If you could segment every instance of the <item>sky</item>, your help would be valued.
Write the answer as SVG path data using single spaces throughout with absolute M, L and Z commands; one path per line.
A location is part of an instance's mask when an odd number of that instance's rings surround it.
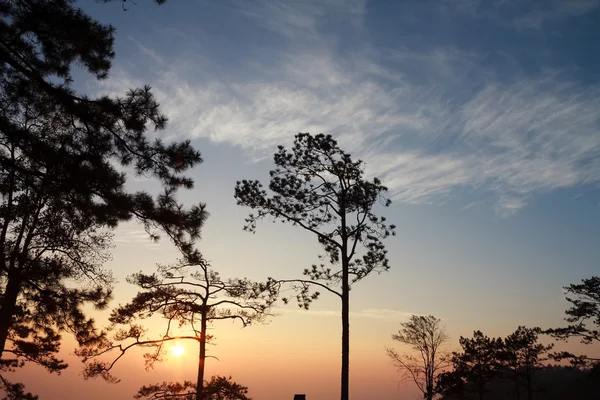
M 384 346 L 396 346 L 390 337 L 411 314 L 432 314 L 442 319 L 452 339 L 447 348 L 456 350 L 458 339 L 478 329 L 491 336 L 505 336 L 520 326 L 560 327 L 566 305 L 562 287 L 598 273 L 600 254 L 600 51 L 600 0 L 441 0 L 437 1 L 331 0 L 172 0 L 160 7 L 148 0 L 138 0 L 124 11 L 119 3 L 78 2 L 96 19 L 116 26 L 116 57 L 109 79 L 99 83 L 77 73 L 75 88 L 89 94 L 124 94 L 128 88 L 150 84 L 170 122 L 160 134 L 167 140 L 191 139 L 205 161 L 191 172 L 196 186 L 178 197 L 187 205 L 205 201 L 210 215 L 197 246 L 223 276 L 263 279 L 270 276 L 292 279 L 317 260 L 320 249 L 314 237 L 291 227 L 268 223 L 260 224 L 255 235 L 241 231 L 248 210 L 236 206 L 233 192 L 237 179 L 267 179 L 277 144 L 290 145 L 296 132 L 331 133 L 345 150 L 365 162 L 368 177 L 379 177 L 389 189 L 392 206 L 380 212 L 397 225 L 397 235 L 386 241 L 392 270 L 357 283 L 351 294 L 351 399 L 419 399 L 412 385 L 399 383 L 399 376 L 385 355 Z M 308 312 L 284 305 L 268 325 L 243 328 L 234 324 L 214 324 L 217 344 L 209 350 L 220 360 L 208 360 L 207 375 L 227 375 L 250 388 L 250 396 L 259 400 L 292 399 L 294 393 L 306 393 L 309 400 L 324 400 L 339 397 L 340 339 L 339 301 L 324 295 Z M 145 372 L 140 354 L 128 356 L 115 372 L 123 381 L 117 385 L 80 379 L 78 361 L 69 355 L 74 345 L 67 339 L 63 347 L 72 367 L 57 378 L 30 367 L 21 374 L 30 389 L 51 398 L 80 399 L 80 391 L 64 392 L 64 384 L 86 391 L 88 399 L 129 399 L 142 384 L 195 377 L 195 350 L 188 342 L 184 357 L 167 360 L 154 371 Z M 136 293 L 124 278 L 135 271 L 153 271 L 156 263 L 173 263 L 178 255 L 166 239 L 154 245 L 139 226 L 132 223 L 117 228 L 111 267 L 119 281 L 114 304 L 126 302 Z M 138 176 L 129 182 L 130 189 L 158 190 L 156 182 Z M 599 354 L 598 349 L 571 344 L 573 349 Z

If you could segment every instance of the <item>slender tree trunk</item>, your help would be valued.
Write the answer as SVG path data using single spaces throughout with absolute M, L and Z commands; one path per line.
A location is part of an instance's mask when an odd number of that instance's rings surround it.
M 5 292 L 4 293 L 0 302 L 0 359 L 2 359 L 2 355 L 5 348 L 8 332 L 12 324 L 12 319 L 14 315 L 18 296 L 20 291 L 21 281 L 19 278 L 13 275 L 9 274 Z
M 517 400 L 520 400 L 520 387 L 519 383 L 518 376 L 515 376 L 515 382 L 516 394 Z
M 342 360 L 341 383 L 341 400 L 349 400 L 349 277 L 347 261 L 343 260 L 342 287 Z
M 204 385 L 204 372 L 205 368 L 206 348 L 206 340 L 207 320 L 207 316 L 205 312 L 202 312 L 201 323 L 201 332 L 199 356 L 198 368 L 196 388 L 196 400 L 205 400 Z

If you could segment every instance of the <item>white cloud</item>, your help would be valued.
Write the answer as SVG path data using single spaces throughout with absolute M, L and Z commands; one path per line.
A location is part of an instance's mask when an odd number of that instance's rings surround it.
M 503 83 L 480 64 L 485 57 L 450 48 L 420 52 L 402 48 L 387 53 L 363 45 L 349 57 L 342 56 L 329 46 L 306 46 L 305 32 L 322 37 L 325 44 L 329 36 L 321 32 L 319 23 L 323 12 L 316 3 L 261 2 L 253 9 L 241 8 L 252 19 L 269 14 L 268 28 L 289 39 L 291 44 L 267 61 L 249 60 L 251 76 L 239 77 L 220 70 L 205 57 L 198 60 L 188 58 L 161 68 L 151 82 L 170 120 L 169 131 L 173 135 L 209 138 L 213 141 L 243 147 L 255 160 L 272 153 L 277 144 L 289 143 L 296 132 L 330 133 L 337 137 L 344 148 L 366 161 L 368 174 L 380 176 L 396 200 L 412 203 L 435 202 L 463 188 L 473 188 L 494 196 L 498 215 L 510 215 L 526 205 L 528 198 L 551 190 L 600 182 L 600 116 L 600 87 L 584 86 L 550 70 L 537 77 L 522 77 Z M 137 82 L 123 68 L 103 89 L 108 90 L 130 86 Z M 359 21 L 364 4 L 356 1 L 349 12 Z M 339 11 L 341 1 L 328 0 L 326 6 Z M 157 52 L 146 48 L 144 52 L 153 60 Z

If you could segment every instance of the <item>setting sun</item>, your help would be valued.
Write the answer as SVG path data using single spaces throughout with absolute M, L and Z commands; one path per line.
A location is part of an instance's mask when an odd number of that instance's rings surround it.
M 184 347 L 181 345 L 175 345 L 171 347 L 171 351 L 174 356 L 179 357 L 183 355 L 184 353 Z

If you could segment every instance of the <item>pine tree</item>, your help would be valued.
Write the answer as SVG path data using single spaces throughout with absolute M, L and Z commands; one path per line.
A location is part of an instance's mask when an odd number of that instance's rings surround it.
M 480 331 L 475 331 L 472 338 L 460 337 L 459 342 L 462 352 L 453 352 L 451 360 L 452 370 L 439 375 L 437 384 L 438 392 L 447 395 L 462 395 L 469 392 L 473 393 L 477 393 L 479 399 L 483 400 L 485 393 L 489 391 L 489 383 L 493 381 L 500 376 L 501 368 L 501 353 L 504 348 L 504 344 L 501 338 L 496 339 L 487 337 Z
M 504 345 L 501 357 L 502 367 L 508 369 L 510 378 L 514 380 L 517 397 L 517 400 L 520 400 L 520 385 L 524 386 L 527 392 L 528 400 L 532 400 L 534 391 L 533 377 L 536 371 L 546 368 L 544 363 L 548 360 L 548 352 L 553 348 L 553 344 L 547 345 L 538 342 L 538 338 L 541 332 L 541 328 L 528 328 L 523 326 L 519 326 L 516 331 L 511 334 L 504 339 Z
M 239 205 L 249 207 L 257 212 L 247 217 L 245 229 L 254 233 L 257 221 L 267 218 L 300 227 L 316 236 L 325 251 L 329 264 L 314 265 L 303 272 L 310 280 L 292 280 L 300 291 L 297 298 L 300 306 L 308 308 L 311 301 L 318 297 L 319 293 L 310 293 L 310 286 L 321 287 L 341 299 L 342 343 L 341 400 L 349 399 L 349 317 L 351 285 L 361 280 L 373 272 L 383 272 L 389 269 L 387 253 L 382 240 L 394 234 L 395 225 L 388 225 L 384 217 L 378 217 L 373 210 L 377 202 L 386 207 L 392 202 L 383 196 L 387 190 L 377 178 L 365 180 L 363 162 L 359 160 L 352 160 L 351 155 L 343 151 L 331 135 L 300 133 L 295 136 L 294 144 L 290 152 L 281 145 L 274 157 L 276 168 L 270 172 L 269 194 L 259 181 L 238 181 L 235 190 L 235 197 Z M 280 284 L 287 281 L 274 281 Z
M 0 286 L 3 290 L 0 299 L 0 320 L 4 322 L 0 329 L 0 372 L 10 371 L 31 362 L 41 365 L 51 372 L 58 372 L 68 366 L 55 357 L 60 348 L 61 331 L 70 331 L 81 343 L 94 341 L 96 337 L 92 321 L 84 316 L 83 305 L 90 304 L 102 309 L 109 299 L 112 281 L 111 274 L 101 267 L 107 258 L 112 235 L 100 222 L 84 214 L 72 212 L 65 199 L 53 196 L 53 189 L 40 179 L 18 180 L 14 170 L 0 176 L 0 185 L 4 197 L 0 205 L 0 267 Z M 24 387 L 10 383 L 4 377 L 0 377 L 0 385 L 10 398 L 22 398 Z M 0 145 L 11 153 L 15 164 L 26 166 L 29 160 L 17 153 L 10 143 L 0 141 Z
M 72 69 L 75 64 L 97 79 L 107 79 L 113 58 L 114 28 L 96 21 L 76 7 L 74 0 L 0 0 L 0 213 L 0 364 L 4 370 L 20 366 L 24 357 L 39 363 L 52 370 L 64 369 L 64 363 L 54 358 L 62 331 L 71 329 L 82 344 L 94 337 L 91 321 L 81 312 L 83 303 L 90 302 L 100 307 L 106 303 L 110 292 L 110 280 L 100 268 L 109 242 L 106 229 L 133 218 L 143 223 L 150 236 L 157 240 L 156 229 L 164 231 L 178 246 L 190 249 L 207 215 L 202 204 L 186 209 L 174 199 L 178 188 L 193 188 L 193 181 L 183 173 L 202 161 L 199 153 L 186 141 L 165 144 L 159 139 L 149 140 L 146 128 L 164 129 L 167 120 L 148 87 L 134 88 L 121 97 L 91 97 L 75 92 L 72 87 Z M 163 192 L 156 198 L 145 192 L 128 192 L 125 188 L 127 175 L 119 170 L 122 166 L 132 168 L 136 173 L 152 177 L 163 186 Z M 24 396 L 23 387 L 7 382 L 2 378 L 8 395 Z M 72 282 L 85 278 L 93 280 L 92 290 Z M 6 351 L 12 352 L 16 359 L 6 359 Z

